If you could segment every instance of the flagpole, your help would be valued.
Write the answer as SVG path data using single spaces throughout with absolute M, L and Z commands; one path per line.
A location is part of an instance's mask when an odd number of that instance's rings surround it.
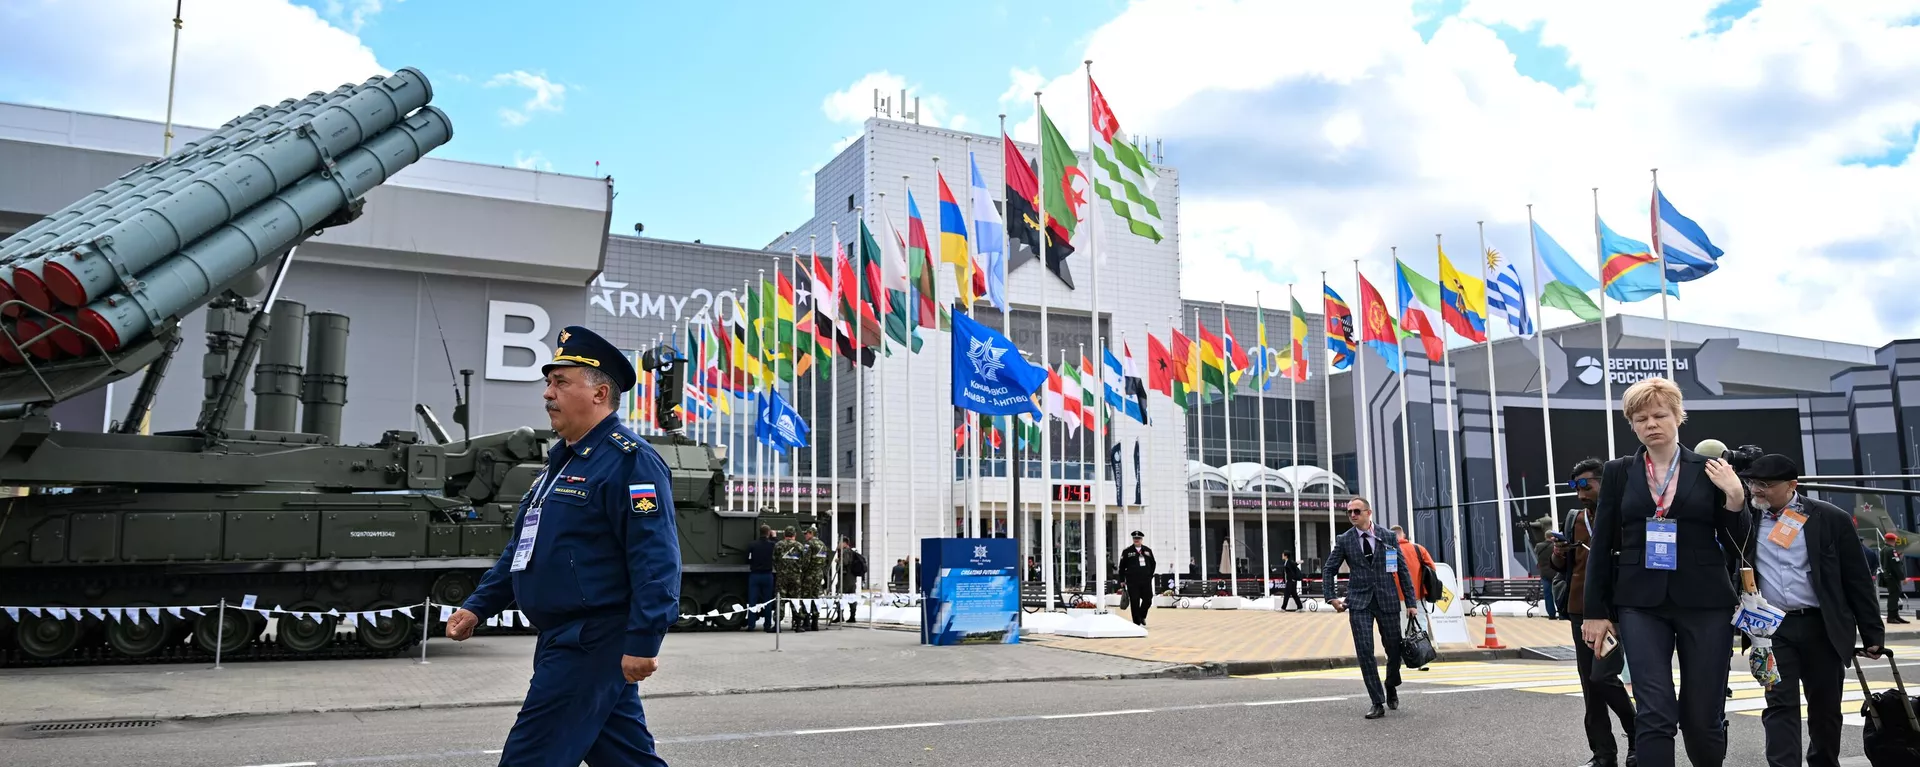
M 912 423 L 914 411 L 911 401 L 914 385 L 912 378 L 912 358 L 918 355 L 911 345 L 919 330 L 918 302 L 912 297 L 918 286 L 910 285 L 905 299 L 912 309 L 907 322 L 907 349 L 904 355 L 903 372 L 906 384 L 903 396 L 903 403 L 908 425 L 907 468 L 908 489 L 906 509 L 908 514 L 907 525 L 908 530 L 907 551 L 909 561 L 908 574 L 908 593 L 917 593 L 918 575 L 914 560 L 917 549 L 917 522 L 918 512 L 917 481 L 917 451 L 913 449 L 913 433 Z M 903 174 L 903 189 L 910 195 L 910 175 Z M 912 263 L 908 263 L 908 273 L 911 284 Z M 921 259 L 925 268 L 925 255 Z
M 854 541 L 857 547 L 868 553 L 873 553 L 865 537 L 866 500 L 865 471 L 867 442 L 864 430 L 864 416 L 866 372 L 862 314 L 864 305 L 858 289 L 863 284 L 865 263 L 864 239 L 858 231 L 865 226 L 864 207 L 855 207 L 856 230 L 854 237 L 854 248 L 859 255 L 849 263 L 855 279 L 855 285 L 844 287 L 855 291 L 849 304 L 855 308 L 855 315 L 851 323 L 854 334 L 855 407 L 853 464 L 855 485 L 853 517 Z M 883 572 L 890 572 L 891 562 L 882 558 Z M 871 586 L 870 574 L 867 586 Z
M 797 246 L 790 247 L 789 286 L 794 295 L 791 303 L 791 310 L 794 316 L 789 325 L 786 353 L 792 357 L 789 363 L 792 370 L 791 390 L 795 404 L 799 399 L 799 388 L 802 377 L 799 368 L 801 354 L 797 346 L 799 318 L 798 309 L 798 265 Z M 797 518 L 800 514 L 800 504 L 797 460 L 799 456 L 797 448 L 789 446 L 783 450 L 787 459 L 787 472 L 790 482 L 792 514 Z M 778 306 L 776 302 L 776 329 L 778 322 Z
M 730 440 L 737 436 L 739 440 L 729 450 L 729 456 L 735 465 L 735 474 L 740 480 L 738 497 L 741 505 L 736 510 L 743 508 L 757 512 L 753 494 L 755 488 L 751 464 L 752 440 L 746 433 L 750 422 L 747 416 L 750 408 L 743 403 L 743 410 L 734 420 L 729 436 Z M 752 333 L 752 320 L 746 314 L 746 300 L 750 293 L 750 283 L 743 279 L 743 290 L 735 302 L 735 313 L 743 328 L 743 337 L 737 340 L 743 345 L 746 341 L 744 334 Z M 752 388 L 748 370 L 742 369 L 739 377 L 744 385 L 740 391 L 749 396 L 740 398 L 742 403 L 752 402 Z M 742 348 L 741 359 L 744 367 L 746 356 Z
M 834 380 L 830 397 L 829 420 L 833 422 L 832 436 L 829 460 L 829 479 L 831 490 L 830 513 L 830 528 L 834 536 L 833 546 L 838 553 L 839 535 L 838 519 L 841 512 L 841 489 L 838 472 L 838 459 L 836 454 L 840 452 L 841 443 L 839 439 L 839 382 Z M 828 271 L 834 286 L 832 306 L 828 308 L 830 326 L 835 329 L 833 342 L 837 344 L 840 334 L 840 319 L 836 316 L 840 309 L 839 297 L 844 287 L 838 284 L 838 272 L 841 255 L 836 220 L 829 223 L 836 249 L 831 257 L 833 265 Z M 850 365 L 857 369 L 860 365 L 858 344 L 856 340 Z M 842 583 L 843 594 L 848 585 L 858 585 Z M 837 575 L 841 568 L 836 568 Z
M 1446 432 L 1447 450 L 1447 471 L 1450 482 L 1451 511 L 1453 546 L 1453 565 L 1456 571 L 1460 568 L 1463 556 L 1462 525 L 1460 503 L 1459 470 L 1462 464 L 1457 438 L 1459 427 L 1459 416 L 1455 408 L 1454 386 L 1455 370 L 1451 365 L 1451 348 L 1445 348 L 1443 360 L 1446 374 L 1446 406 L 1448 417 L 1448 428 Z M 1443 327 L 1443 347 L 1449 346 L 1447 332 Z M 1436 233 L 1437 253 L 1444 252 L 1439 249 L 1441 235 Z M 1459 296 L 1465 310 L 1465 296 L 1464 292 Z
M 889 575 L 888 592 L 891 588 L 890 571 L 892 561 L 891 532 L 892 505 L 889 501 L 887 511 L 881 513 L 879 518 L 881 546 L 884 561 L 888 562 Z M 884 348 L 887 338 L 885 324 L 891 312 L 891 294 L 884 281 L 877 293 L 881 337 L 880 341 Z M 886 409 L 887 376 L 881 372 L 876 383 L 876 413 L 880 431 L 884 432 L 887 427 Z M 890 454 L 883 441 L 876 453 L 876 475 L 883 477 L 887 476 L 886 468 L 891 465 Z M 878 204 L 883 219 L 887 220 L 885 210 L 885 191 L 877 192 Z M 911 553 L 908 554 L 907 578 L 912 578 Z M 880 233 L 876 238 L 894 235 L 889 225 L 889 231 Z M 887 258 L 883 245 L 880 258 Z M 910 335 L 907 354 L 911 354 Z
M 1334 482 L 1328 481 L 1329 544 L 1328 553 L 1332 552 L 1337 534 Z M 1330 344 L 1323 344 L 1328 363 L 1323 376 L 1326 411 L 1331 410 L 1333 354 Z M 1327 470 L 1331 473 L 1331 461 L 1333 445 L 1333 421 L 1330 412 L 1322 412 L 1322 419 L 1325 423 L 1327 432 L 1326 453 Z M 1352 355 L 1350 366 L 1358 376 L 1360 355 L 1357 341 L 1351 351 Z M 1321 273 L 1323 289 L 1323 324 L 1328 320 L 1326 305 L 1326 273 L 1323 269 Z M 1364 428 L 1356 445 L 1356 452 L 1364 458 L 1365 433 Z M 1356 409 L 1364 410 L 1364 404 L 1356 397 Z M 1301 557 L 1295 556 L 1297 563 Z
M 1051 428 L 1042 432 L 1042 469 L 1043 473 L 1041 551 L 1043 576 L 1046 580 L 1046 611 L 1054 610 L 1058 582 L 1053 580 L 1053 519 L 1052 510 L 1053 480 L 1053 458 L 1050 448 Z M 1048 218 L 1044 193 L 1035 201 L 1039 216 L 1035 256 L 1045 265 L 1047 256 Z M 1040 306 L 1040 347 L 1044 359 L 1044 349 L 1049 345 L 1048 320 L 1047 280 L 1042 275 L 1037 293 Z M 1041 141 L 1038 151 L 1042 173 L 1045 169 L 1045 142 Z M 1037 120 L 1041 114 L 1041 90 L 1034 93 Z M 1003 141 L 1011 139 L 1004 132 L 1004 115 L 1002 121 Z M 1003 216 L 1006 220 L 1011 228 L 1011 216 Z M 1013 247 L 1009 236 L 1009 249 Z M 1012 260 L 1010 254 L 1004 261 Z M 1005 203 L 1010 207 L 1010 200 Z
M 1361 460 L 1362 490 L 1364 494 L 1372 494 L 1374 489 L 1371 483 L 1371 448 L 1369 444 L 1371 437 L 1369 412 L 1371 405 L 1370 393 L 1367 389 L 1362 365 L 1365 355 L 1360 352 L 1365 340 L 1356 340 L 1354 352 L 1354 369 L 1359 389 L 1355 396 L 1356 409 L 1360 410 L 1361 424 L 1361 436 L 1356 444 Z M 1363 277 L 1360 271 L 1360 259 L 1353 259 L 1356 276 L 1355 296 L 1362 302 L 1361 326 L 1365 325 L 1366 304 L 1361 286 Z M 1364 328 L 1360 338 L 1364 339 Z
M 1492 450 L 1495 463 L 1495 487 L 1497 502 L 1496 510 L 1501 519 L 1501 544 L 1504 550 L 1507 541 L 1504 521 L 1508 506 L 1507 493 L 1507 470 L 1505 460 L 1505 446 L 1501 436 L 1503 415 L 1499 402 L 1496 368 L 1493 350 L 1491 321 L 1489 321 L 1486 349 L 1488 377 L 1489 414 L 1492 433 Z M 1478 221 L 1483 277 L 1488 277 L 1490 286 L 1493 264 L 1484 240 L 1484 221 Z M 1464 570 L 1455 574 L 1463 580 L 1466 576 Z
M 1651 169 L 1654 195 L 1651 201 L 1651 237 L 1655 254 L 1659 259 L 1661 278 L 1661 303 L 1664 334 L 1665 370 L 1664 375 L 1670 380 L 1677 382 L 1674 366 L 1674 357 L 1672 345 L 1672 329 L 1668 311 L 1668 297 L 1669 281 L 1664 250 L 1660 244 L 1659 231 L 1660 213 L 1658 203 L 1658 195 L 1657 168 Z
M 812 433 L 818 428 L 818 390 L 820 382 L 820 367 L 824 358 L 819 349 L 819 337 L 817 331 L 819 317 L 815 316 L 815 328 L 808 330 L 814 337 L 814 351 L 813 376 L 810 387 L 809 439 L 810 485 L 809 511 L 818 524 L 819 511 L 818 435 Z M 816 315 L 821 310 L 818 292 L 819 276 L 813 266 L 818 265 L 817 235 L 809 235 L 810 259 L 807 269 L 810 275 L 809 290 L 809 306 Z M 795 334 L 799 332 L 799 319 L 797 306 Z M 838 541 L 829 541 L 829 549 L 835 548 Z M 831 536 L 831 523 L 827 532 Z M 798 286 L 796 285 L 796 303 Z
M 1232 368 L 1231 353 L 1225 348 L 1229 340 L 1237 344 L 1237 340 L 1233 339 L 1228 329 L 1224 300 L 1219 303 L 1222 326 L 1222 359 L 1223 383 L 1225 391 L 1225 410 L 1223 415 L 1225 448 L 1225 465 L 1223 469 L 1227 480 L 1228 494 L 1227 515 L 1228 519 L 1227 558 L 1231 561 L 1219 563 L 1228 576 L 1231 596 L 1238 598 L 1237 585 L 1237 552 L 1234 546 L 1237 536 L 1235 498 L 1235 481 L 1231 474 L 1232 458 L 1232 436 L 1231 423 L 1234 387 L 1231 377 Z
M 1606 315 L 1606 292 L 1604 284 L 1600 293 L 1601 318 L 1599 323 L 1601 335 L 1604 407 L 1603 412 L 1605 419 L 1607 440 L 1605 454 L 1610 459 L 1616 451 L 1614 418 L 1612 414 L 1611 375 L 1609 330 Z M 1604 279 L 1606 254 L 1601 232 L 1601 220 L 1598 207 L 1597 186 L 1592 189 L 1594 208 L 1594 226 L 1596 242 L 1596 258 L 1599 265 L 1599 272 Z M 1663 311 L 1665 293 L 1663 285 Z M 1664 263 L 1662 271 L 1664 281 Z
M 1260 476 L 1260 508 L 1262 555 L 1262 597 L 1270 597 L 1271 585 L 1270 541 L 1267 482 Z M 1270 385 L 1272 357 L 1265 342 L 1264 309 L 1260 291 L 1256 290 L 1256 332 L 1260 338 L 1260 377 Z M 1265 431 L 1266 385 L 1262 385 L 1257 398 L 1259 406 L 1258 422 L 1261 475 L 1268 471 L 1267 440 Z M 1289 325 L 1289 343 L 1291 338 Z
M 1291 366 L 1296 365 L 1307 366 L 1306 351 L 1303 346 L 1298 357 L 1293 356 L 1293 309 L 1297 304 L 1293 283 L 1289 283 L 1289 298 L 1287 342 L 1291 361 L 1289 371 L 1289 410 L 1291 455 L 1291 465 L 1295 468 L 1295 481 L 1288 483 L 1293 487 L 1292 512 L 1294 524 L 1293 549 L 1293 561 L 1298 562 L 1301 556 L 1302 511 L 1300 501 L 1299 458 L 1297 422 L 1297 388 L 1298 378 Z M 1271 592 L 1271 583 L 1269 579 L 1267 591 Z M 1264 428 L 1264 411 L 1261 419 Z M 1263 435 L 1262 442 L 1264 448 L 1265 440 Z M 1270 580 L 1271 569 L 1267 573 Z M 1300 321 L 1305 322 L 1304 316 Z
M 767 455 L 768 447 L 758 436 L 759 423 L 757 417 L 752 425 L 755 435 L 755 466 L 756 512 L 763 512 L 769 508 L 770 490 L 766 485 L 767 477 Z M 751 320 L 747 331 L 757 339 L 760 352 L 758 359 L 762 370 L 761 385 L 756 395 L 756 412 L 766 404 L 766 391 L 772 385 L 768 379 L 777 376 L 777 369 L 770 369 L 767 364 L 768 354 L 766 335 L 761 329 L 754 327 Z M 759 278 L 753 289 L 760 291 L 763 302 L 765 297 L 765 269 L 759 269 Z M 764 318 L 766 311 L 763 307 L 761 313 L 755 320 Z
M 1087 514 L 1090 501 L 1084 498 L 1079 504 L 1077 515 L 1082 527 L 1080 544 L 1079 573 L 1080 590 L 1083 595 L 1087 593 L 1088 545 Z M 1093 454 L 1092 443 L 1097 437 L 1098 414 L 1097 409 L 1104 405 L 1104 397 L 1094 397 L 1096 412 L 1094 425 L 1085 429 L 1086 437 L 1081 440 L 1080 458 L 1084 461 Z M 1087 484 L 1089 494 L 1097 496 L 1100 490 L 1100 475 L 1095 463 L 1093 477 Z M 1086 365 L 1082 364 L 1078 367 L 1082 376 L 1081 393 L 1083 404 L 1088 398 Z M 1080 343 L 1078 349 L 1080 363 L 1086 362 L 1086 343 Z M 1083 463 L 1082 478 L 1086 478 L 1085 462 Z
M 1099 347 L 1103 367 L 1107 356 L 1107 339 L 1100 331 L 1098 227 L 1098 204 L 1089 204 L 1087 217 L 1090 251 L 1088 260 L 1091 289 L 1091 321 L 1092 335 Z M 1098 596 L 1096 600 L 1096 613 L 1105 613 L 1107 606 L 1105 579 L 1107 568 L 1106 508 L 1103 493 L 1095 493 L 1095 533 L 1097 584 L 1094 591 Z M 1099 428 L 1095 441 L 1095 450 L 1100 454 L 1096 460 L 1095 479 L 1104 480 L 1105 471 L 1100 469 L 1100 460 L 1111 456 L 1106 450 L 1107 436 L 1111 427 L 1103 395 L 1097 404 L 1096 424 Z M 1091 78 L 1091 58 L 1083 61 L 1087 75 L 1088 140 L 1090 156 L 1095 129 L 1093 123 L 1093 84 Z M 1115 466 L 1117 480 L 1121 476 Z
M 1211 588 L 1206 586 L 1210 581 L 1206 558 L 1209 546 L 1205 534 L 1206 511 L 1209 499 L 1204 476 L 1200 485 L 1200 497 L 1198 527 L 1198 575 L 1203 585 L 1203 592 L 1210 592 Z M 1197 415 L 1197 440 L 1200 463 L 1204 467 L 1208 467 L 1204 441 L 1205 424 L 1204 407 L 1204 370 L 1198 377 L 1197 388 L 1188 396 Z M 1199 307 L 1194 310 L 1195 324 L 1195 337 L 1198 338 L 1202 328 Z M 1189 355 L 1201 352 L 1204 348 L 1204 340 L 1198 345 L 1200 349 L 1189 348 Z M 1232 487 L 1229 478 L 1227 486 Z
M 1546 455 L 1546 469 L 1542 477 L 1543 485 L 1547 498 L 1548 514 L 1553 530 L 1558 531 L 1557 500 L 1552 491 L 1552 480 L 1557 464 L 1554 456 L 1545 350 L 1546 335 L 1544 323 L 1536 324 L 1537 354 L 1543 429 L 1543 438 Z M 1528 205 L 1530 251 L 1533 257 L 1537 283 L 1542 283 L 1538 276 L 1542 270 L 1533 236 L 1532 204 Z M 1535 298 L 1534 317 L 1541 317 L 1542 310 L 1544 284 L 1537 284 L 1534 290 Z M 1503 552 L 1503 566 L 1508 558 L 1508 552 Z M 1503 531 L 1508 527 L 1503 521 Z M 1503 570 L 1503 578 L 1508 575 Z
M 1019 494 L 1018 484 L 1024 472 L 1024 451 L 1021 452 L 1018 469 L 1009 472 L 1009 500 L 1008 504 L 1009 536 L 1018 542 L 1020 575 L 1019 581 L 1024 583 L 1027 571 L 1026 558 L 1027 531 L 1023 525 L 1025 513 L 1017 501 Z M 1014 244 L 1009 219 L 1004 213 L 1000 216 L 1003 226 L 1000 264 L 1001 268 L 1010 260 Z M 1001 313 L 1002 330 L 1010 339 L 1014 337 L 1011 327 L 1012 309 L 1010 302 Z M 1036 422 L 1042 426 L 1041 444 L 1045 445 L 1046 417 L 1044 411 Z M 973 158 L 969 144 L 969 187 L 972 187 L 972 172 L 977 163 Z M 1042 334 L 1039 357 L 1042 367 L 1046 367 L 1044 351 L 1046 338 Z M 1005 113 L 1000 113 L 999 118 L 1001 133 L 1005 132 Z M 976 497 L 981 491 L 978 475 L 976 474 Z M 1000 281 L 1004 291 L 1006 276 L 1003 272 Z M 991 296 L 992 279 L 989 275 L 989 297 Z M 1042 466 L 1047 465 L 1043 455 Z M 1003 148 L 1003 165 L 1005 152 Z
M 1402 521 L 1409 531 L 1409 538 L 1417 540 L 1417 533 L 1413 518 L 1414 501 L 1412 479 L 1413 468 L 1407 393 L 1411 366 L 1407 364 L 1402 338 L 1396 338 L 1396 347 L 1402 350 L 1402 367 L 1400 372 L 1399 391 L 1403 445 L 1402 466 L 1403 483 L 1405 495 L 1405 506 L 1402 517 Z M 1397 258 L 1397 245 L 1391 249 L 1396 269 L 1402 267 Z M 1431 382 L 1434 361 L 1429 359 L 1429 382 Z

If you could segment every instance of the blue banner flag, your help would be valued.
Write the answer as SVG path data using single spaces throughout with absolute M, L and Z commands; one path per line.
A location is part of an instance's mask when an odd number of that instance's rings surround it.
M 772 390 L 761 396 L 756 428 L 756 440 L 776 449 L 808 448 L 810 429 L 808 425 L 777 390 Z
M 1027 363 L 1012 342 L 998 332 L 975 321 L 963 313 L 955 312 L 952 318 L 952 405 L 969 411 L 996 416 L 1026 413 L 1039 417 L 1042 413 L 1031 398 L 1049 380 L 1046 369 Z

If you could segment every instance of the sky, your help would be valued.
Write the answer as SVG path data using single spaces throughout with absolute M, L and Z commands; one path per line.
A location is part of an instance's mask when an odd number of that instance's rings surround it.
M 1352 302 L 1353 263 L 1391 295 L 1391 248 L 1431 277 L 1435 234 L 1455 264 L 1472 269 L 1483 221 L 1488 245 L 1527 273 L 1527 210 L 1578 258 L 1591 262 L 1594 207 L 1616 232 L 1646 241 L 1653 167 L 1664 193 L 1726 252 L 1719 272 L 1681 287 L 1673 319 L 1872 345 L 1920 333 L 1920 167 L 1913 161 L 1920 121 L 1920 0 L 1616 0 L 1605 3 L 1532 0 L 1288 1 L 1170 0 L 923 4 L 864 2 L 554 2 L 533 13 L 524 2 L 436 0 L 185 0 L 174 119 L 213 127 L 251 108 L 410 66 L 427 73 L 456 134 L 434 157 L 616 179 L 615 232 L 758 248 L 812 215 L 812 174 L 860 131 L 876 89 L 921 98 L 921 122 L 993 135 L 1003 112 L 1016 139 L 1035 138 L 1031 92 L 1044 89 L 1050 113 L 1076 146 L 1084 146 L 1086 58 L 1125 131 L 1158 139 L 1181 180 L 1179 228 L 1185 298 L 1247 302 L 1297 281 L 1307 304 L 1322 271 Z M 158 0 L 12 0 L 1 7 L 0 100 L 159 120 L 165 112 L 172 4 Z M 1657 299 L 1609 309 L 1659 317 Z M 1549 308 L 1548 326 L 1574 319 Z

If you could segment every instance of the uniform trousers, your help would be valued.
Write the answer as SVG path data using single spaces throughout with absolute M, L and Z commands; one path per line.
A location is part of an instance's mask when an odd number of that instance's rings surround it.
M 1799 767 L 1801 763 L 1801 688 L 1804 684 L 1807 712 L 1805 720 L 1811 744 L 1805 754 L 1805 763 L 1817 767 L 1836 767 L 1839 763 L 1842 734 L 1842 696 L 1845 677 L 1844 662 L 1832 644 L 1818 609 L 1788 615 L 1772 637 L 1774 657 L 1781 680 L 1764 696 L 1768 704 L 1762 715 L 1768 763 L 1771 767 Z
M 1358 663 L 1371 701 L 1374 705 L 1385 705 L 1386 691 L 1382 686 L 1375 657 L 1374 626 L 1377 622 L 1389 665 L 1386 688 L 1396 688 L 1401 684 L 1402 646 L 1401 612 L 1397 602 L 1385 609 L 1351 608 L 1348 612 Z
M 1126 600 L 1131 611 L 1133 623 L 1144 626 L 1146 618 L 1153 598 L 1151 578 L 1143 580 L 1128 579 L 1125 584 Z
M 770 572 L 750 572 L 747 598 L 749 605 L 759 605 L 773 598 L 775 589 L 774 574 Z M 747 626 L 749 630 L 756 628 L 764 618 L 769 629 L 777 619 L 772 605 L 768 605 L 767 609 L 751 612 Z
M 1727 745 L 1725 700 L 1732 648 L 1732 608 L 1691 609 L 1668 605 L 1655 608 L 1619 607 L 1619 633 L 1634 686 L 1636 705 L 1636 732 L 1634 740 L 1640 767 L 1673 767 L 1676 731 L 1685 733 L 1685 749 L 1693 767 L 1719 767 L 1724 761 Z M 1677 699 L 1673 681 L 1673 660 L 1677 650 L 1681 679 Z
M 594 767 L 667 765 L 657 754 L 634 683 L 626 683 L 621 668 L 627 616 L 625 611 L 579 619 L 542 630 L 538 636 L 532 680 L 521 710 L 506 739 L 499 764 L 503 767 L 577 767 L 583 760 Z

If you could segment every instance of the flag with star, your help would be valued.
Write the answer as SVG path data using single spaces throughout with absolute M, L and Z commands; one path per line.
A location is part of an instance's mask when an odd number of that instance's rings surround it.
M 951 356 L 952 406 L 987 415 L 1040 414 L 1033 397 L 1049 380 L 1045 368 L 1028 363 L 1018 348 L 1002 334 L 975 321 L 963 312 L 952 315 L 952 351 Z

